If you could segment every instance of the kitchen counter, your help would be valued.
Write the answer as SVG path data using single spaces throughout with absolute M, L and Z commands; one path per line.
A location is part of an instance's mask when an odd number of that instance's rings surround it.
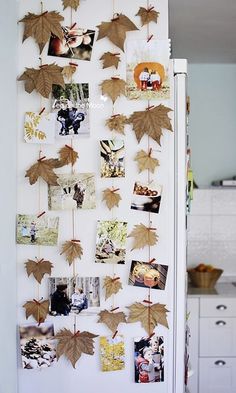
M 215 288 L 200 288 L 192 287 L 190 284 L 188 287 L 188 297 L 210 297 L 208 296 L 215 297 L 219 296 L 224 297 L 236 297 L 236 281 L 231 283 L 227 282 L 220 282 L 216 284 Z

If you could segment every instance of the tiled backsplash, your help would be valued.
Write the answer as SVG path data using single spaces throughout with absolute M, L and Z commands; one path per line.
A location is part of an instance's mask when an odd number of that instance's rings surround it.
M 236 189 L 198 189 L 194 190 L 194 200 L 192 201 L 191 212 L 188 218 L 188 249 L 187 253 L 188 267 L 193 267 L 200 263 L 211 264 L 224 270 L 224 275 L 236 275 Z

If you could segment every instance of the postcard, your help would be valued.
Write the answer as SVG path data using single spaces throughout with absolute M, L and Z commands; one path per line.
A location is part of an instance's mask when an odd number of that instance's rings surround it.
M 129 277 L 129 285 L 147 288 L 158 289 L 163 290 L 165 289 L 168 270 L 168 266 L 159 264 L 152 262 L 152 263 L 137 261 L 133 260 L 131 265 Z
M 116 335 L 114 338 L 111 336 L 108 337 L 100 336 L 100 353 L 101 369 L 103 372 L 123 370 L 125 367 L 125 350 L 124 337 L 121 335 Z
M 127 222 L 122 222 L 114 220 L 109 221 L 98 221 L 97 228 L 96 249 L 95 262 L 99 263 L 118 264 L 124 264 L 125 262 L 126 249 L 127 227 Z
M 160 206 L 161 202 L 162 186 L 158 185 L 153 182 L 146 184 L 137 181 L 134 186 L 132 200 L 131 205 L 131 209 L 143 211 L 153 213 L 159 213 Z
M 101 177 L 106 178 L 125 177 L 125 160 L 124 155 L 125 149 L 123 140 L 116 139 L 114 140 L 104 140 L 100 141 L 101 166 Z
M 17 244 L 32 245 L 57 246 L 58 240 L 59 217 L 50 217 L 46 213 L 39 217 L 35 215 L 27 215 L 17 214 Z

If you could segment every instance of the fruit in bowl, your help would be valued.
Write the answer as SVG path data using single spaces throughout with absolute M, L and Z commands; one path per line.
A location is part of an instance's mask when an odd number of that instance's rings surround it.
M 194 269 L 195 271 L 200 272 L 211 272 L 215 270 L 215 268 L 211 265 L 207 265 L 203 263 L 201 263 L 196 267 Z
M 224 270 L 216 268 L 215 267 L 211 265 L 207 265 L 203 263 L 200 263 L 199 265 L 194 268 L 188 270 L 189 277 L 192 285 L 196 287 L 207 288 L 214 288 L 215 285 L 217 281 L 220 277 Z

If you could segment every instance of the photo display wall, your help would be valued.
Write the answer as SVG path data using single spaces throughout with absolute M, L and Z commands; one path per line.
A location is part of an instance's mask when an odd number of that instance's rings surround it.
M 35 393 L 48 389 L 72 393 L 79 384 L 90 393 L 99 385 L 104 392 L 119 392 L 117 382 L 125 384 L 131 393 L 137 390 L 137 384 L 146 384 L 147 391 L 154 392 L 157 387 L 161 393 L 167 392 L 171 385 L 170 366 L 173 348 L 173 237 L 174 181 L 173 82 L 168 35 L 167 0 L 155 1 L 93 0 L 26 0 L 19 3 L 18 120 L 18 202 L 16 222 L 17 261 L 18 271 L 19 393 L 29 393 L 33 383 Z

